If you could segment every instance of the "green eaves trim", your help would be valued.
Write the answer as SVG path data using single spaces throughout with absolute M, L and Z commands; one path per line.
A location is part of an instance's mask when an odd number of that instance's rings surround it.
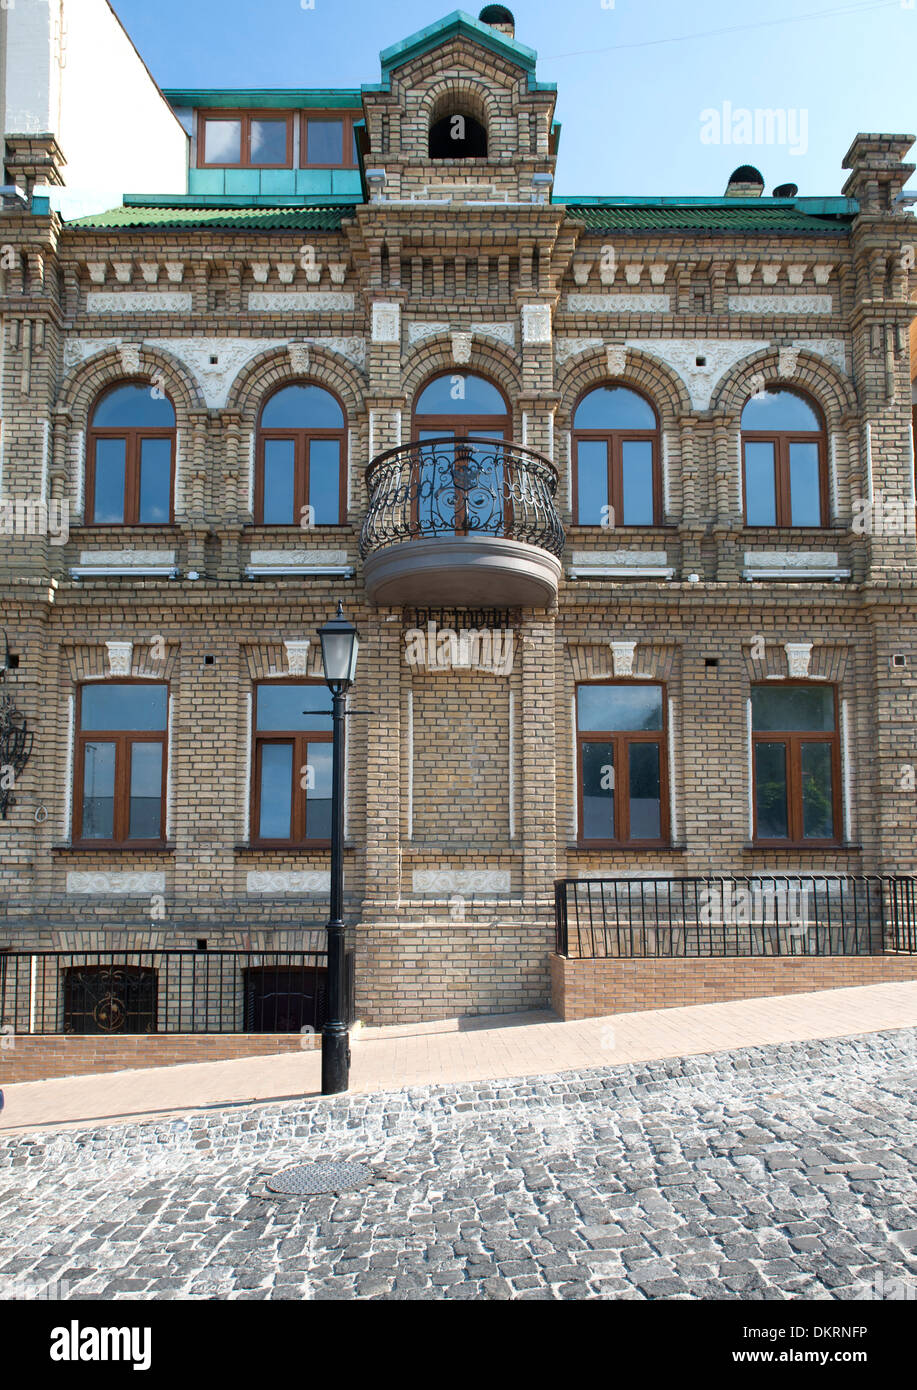
M 196 227 L 225 228 L 243 230 L 294 230 L 335 231 L 340 228 L 346 210 L 342 208 L 285 208 L 281 207 L 253 208 L 184 208 L 148 207 L 120 207 L 105 213 L 86 216 L 67 223 L 69 227 L 100 230 L 137 229 L 148 227 L 189 229 Z
M 568 203 L 566 209 L 569 218 L 582 224 L 588 231 L 601 232 L 656 230 L 767 233 L 795 233 L 812 236 L 847 235 L 850 217 L 818 216 L 799 212 L 791 207 L 778 208 L 674 206 L 599 206 Z
M 265 108 L 269 109 L 304 108 L 330 109 L 334 108 L 355 109 L 361 107 L 361 91 L 351 89 L 166 89 L 163 94 L 172 106 L 210 109 L 227 108 Z

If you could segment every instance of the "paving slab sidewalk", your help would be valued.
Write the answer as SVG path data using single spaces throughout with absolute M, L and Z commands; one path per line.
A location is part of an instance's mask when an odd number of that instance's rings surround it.
M 917 1027 L 917 982 L 894 983 L 624 1014 L 563 1023 L 548 1011 L 361 1029 L 353 1036 L 351 1091 L 365 1093 L 396 1090 L 410 1086 L 448 1084 L 538 1075 L 779 1043 L 859 1035 L 882 1030 Z M 220 1105 L 314 1095 L 320 1091 L 320 1053 L 306 1050 L 300 1054 L 286 1054 L 17 1083 L 4 1088 L 5 1106 L 0 1115 L 0 1130 L 10 1132 L 68 1127 L 96 1120 L 132 1119 Z

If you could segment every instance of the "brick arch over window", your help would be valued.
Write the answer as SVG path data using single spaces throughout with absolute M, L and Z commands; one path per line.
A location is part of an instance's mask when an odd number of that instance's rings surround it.
M 431 83 L 420 98 L 417 110 L 418 125 L 423 127 L 424 145 L 431 129 L 442 118 L 453 113 L 469 115 L 482 126 L 487 136 L 489 155 L 495 152 L 496 134 L 499 115 L 498 103 L 484 82 L 478 82 L 467 78 L 459 79 L 444 77 Z
M 242 369 L 230 388 L 225 410 L 241 415 L 244 429 L 255 429 L 266 399 L 283 386 L 305 381 L 327 390 L 339 400 L 344 410 L 348 429 L 352 431 L 363 422 L 366 412 L 364 398 L 365 382 L 357 368 L 340 356 L 318 346 L 309 344 L 308 370 L 295 368 L 288 350 L 273 349 L 253 359 Z
M 573 413 L 579 401 L 589 390 L 601 385 L 626 387 L 645 397 L 656 410 L 660 431 L 674 428 L 680 416 L 692 413 L 692 406 L 686 385 L 672 369 L 657 359 L 630 349 L 626 350 L 625 371 L 619 376 L 609 375 L 606 349 L 602 348 L 582 353 L 571 359 L 558 371 L 556 388 L 560 397 L 556 421 L 558 429 L 571 429 Z
M 424 340 L 412 356 L 402 382 L 406 400 L 406 418 L 412 418 L 417 397 L 431 378 L 439 374 L 478 375 L 489 378 L 502 392 L 507 401 L 512 422 L 518 431 L 522 427 L 515 418 L 516 402 L 520 389 L 518 364 L 512 352 L 494 341 L 489 342 L 474 336 L 469 362 L 457 365 L 454 360 L 451 341 L 445 334 Z
M 106 349 L 82 362 L 64 377 L 56 404 L 56 411 L 69 413 L 75 428 L 85 428 L 92 408 L 104 391 L 122 382 L 140 379 L 154 380 L 169 397 L 175 408 L 177 429 L 182 428 L 191 412 L 207 409 L 201 388 L 187 368 L 168 352 L 143 346 L 140 352 L 138 370 L 126 370 L 122 356 L 117 348 Z
M 765 387 L 795 391 L 810 398 L 823 417 L 827 431 L 842 428 L 857 416 L 858 404 L 852 383 L 837 367 L 822 356 L 800 349 L 797 353 L 793 372 L 786 375 L 786 362 L 781 372 L 780 351 L 775 347 L 741 360 L 718 382 L 711 399 L 711 412 L 721 413 L 733 421 L 738 429 L 743 409 L 750 397 Z

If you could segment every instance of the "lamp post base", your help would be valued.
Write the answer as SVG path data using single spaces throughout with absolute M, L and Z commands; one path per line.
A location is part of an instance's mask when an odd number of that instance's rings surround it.
M 350 1050 L 348 1028 L 341 1022 L 330 1022 L 325 1024 L 322 1030 L 322 1094 L 326 1095 L 347 1092 L 349 1085 Z

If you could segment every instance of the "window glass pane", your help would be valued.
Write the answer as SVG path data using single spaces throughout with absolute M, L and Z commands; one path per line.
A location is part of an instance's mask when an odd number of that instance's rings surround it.
M 772 432 L 785 431 L 820 431 L 821 427 L 817 414 L 809 403 L 795 392 L 781 390 L 777 391 L 768 390 L 749 399 L 743 410 L 741 424 L 743 430 Z
M 92 426 L 96 428 L 155 428 L 172 429 L 176 425 L 173 405 L 160 391 L 158 395 L 153 394 L 155 387 L 150 383 L 129 383 L 110 390 L 96 404 L 92 417 Z
M 262 731 L 295 731 L 304 730 L 331 731 L 331 693 L 324 683 L 315 682 L 298 684 L 262 684 L 257 687 L 257 730 Z
M 311 165 L 341 165 L 343 161 L 343 121 L 334 119 L 323 120 L 311 119 L 307 121 L 307 162 Z
M 418 524 L 422 532 L 430 534 L 455 530 L 455 490 L 452 483 L 452 471 L 454 463 L 454 447 L 445 441 L 442 445 L 422 451 L 419 463 L 414 467 L 414 476 L 417 481 L 417 508 Z M 430 431 L 418 430 L 418 437 L 421 442 L 433 439 L 452 440 L 455 432 L 439 429 Z
M 157 731 L 167 729 L 167 689 L 166 685 L 145 683 L 125 684 L 107 682 L 83 686 L 81 701 L 81 727 L 83 731 L 105 730 L 110 731 Z
M 162 768 L 163 745 L 158 743 L 135 743 L 131 745 L 130 802 L 128 839 L 159 839 L 161 834 Z
M 93 521 L 119 523 L 124 522 L 125 496 L 125 441 L 121 439 L 100 438 L 95 441 L 95 470 L 93 512 Z
M 800 744 L 802 789 L 803 833 L 804 838 L 829 839 L 834 837 L 834 824 L 831 744 L 826 742 Z
M 290 839 L 291 832 L 293 743 L 265 743 L 260 746 L 260 772 L 259 839 Z
M 341 444 L 339 440 L 326 440 L 314 439 L 309 442 L 309 492 L 308 501 L 314 510 L 314 524 L 337 524 L 340 520 L 340 484 Z
M 744 448 L 745 460 L 745 482 L 746 516 L 748 525 L 776 525 L 776 497 L 774 455 L 774 447 L 772 443 L 747 441 Z
M 630 839 L 658 839 L 661 835 L 661 798 L 660 749 L 657 743 L 629 743 L 628 748 L 629 774 L 629 795 Z
M 169 523 L 170 513 L 172 439 L 166 438 L 149 438 L 141 440 L 139 516 L 140 523 Z
M 206 164 L 238 164 L 241 160 L 241 120 L 207 119 L 204 123 L 205 127 L 204 138 L 205 160 Z
M 654 430 L 658 427 L 655 412 L 646 399 L 625 387 L 599 387 L 586 395 L 578 405 L 574 414 L 574 429 L 617 430 Z
M 755 744 L 755 788 L 758 838 L 767 839 L 787 838 L 788 833 L 787 800 L 786 748 L 783 743 L 760 743 Z
M 583 831 L 583 838 L 609 840 L 615 838 L 614 791 L 614 744 L 589 742 L 582 745 Z
M 288 143 L 287 139 L 288 125 L 285 120 L 252 120 L 250 130 L 250 163 L 254 165 L 265 164 L 285 164 L 288 157 Z
M 608 487 L 607 442 L 603 440 L 579 440 L 576 444 L 578 523 L 585 525 L 601 525 L 604 517 L 610 521 L 610 515 L 602 510 L 609 504 Z
M 789 446 L 790 470 L 791 523 L 795 526 L 821 526 L 821 511 L 819 453 L 817 444 L 797 442 Z
M 622 456 L 622 483 L 623 525 L 652 525 L 654 520 L 653 477 L 652 455 L 653 447 L 651 441 L 626 441 L 621 442 Z
M 482 377 L 472 374 L 455 373 L 439 377 L 428 384 L 419 397 L 415 410 L 415 414 L 456 415 L 506 415 L 506 406 L 501 395 L 494 385 Z
M 580 685 L 578 689 L 578 727 L 581 732 L 595 731 L 612 732 L 634 730 L 662 730 L 662 688 L 657 685 L 624 686 L 608 685 Z
M 813 686 L 756 686 L 752 688 L 752 713 L 753 729 L 758 732 L 779 731 L 833 731 L 835 726 L 834 709 L 834 688 L 827 685 Z
M 115 760 L 116 748 L 114 743 L 86 743 L 84 747 L 84 769 L 82 815 L 82 839 L 112 839 L 114 834 L 113 816 L 114 811 Z
M 308 764 L 313 772 L 307 792 L 306 813 L 306 839 L 331 839 L 332 805 L 331 799 L 332 783 L 332 744 L 328 742 L 308 743 Z
M 297 384 L 278 390 L 265 404 L 261 419 L 262 427 L 274 429 L 305 429 L 312 428 L 336 429 L 344 427 L 344 417 L 341 407 L 333 395 L 319 387 L 307 384 Z
M 298 519 L 294 514 L 295 478 L 295 442 L 291 439 L 265 439 L 264 446 L 263 520 L 265 524 L 294 524 Z

